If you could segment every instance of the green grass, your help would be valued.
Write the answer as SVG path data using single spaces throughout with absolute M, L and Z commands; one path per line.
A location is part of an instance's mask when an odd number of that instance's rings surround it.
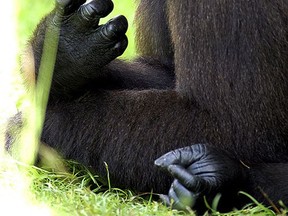
M 78 166 L 72 166 L 72 172 L 56 171 L 49 171 L 32 166 L 22 162 L 17 161 L 0 149 L 0 214 L 3 215 L 101 215 L 159 215 L 182 215 L 186 213 L 173 210 L 164 206 L 160 202 L 153 201 L 145 196 L 137 195 L 127 190 L 122 190 L 108 187 L 108 191 L 100 187 L 92 188 L 92 183 L 97 185 L 97 176 L 93 176 L 89 171 L 84 168 L 79 169 Z M 42 16 L 50 11 L 53 6 L 53 0 L 20 0 L 17 1 L 19 45 L 22 50 L 25 46 L 25 44 Z M 128 19 L 131 27 L 133 17 L 134 7 L 131 0 L 114 0 L 115 8 L 113 13 L 110 17 L 120 14 L 124 14 Z M 236 210 L 226 215 L 275 215 L 271 210 L 254 201 L 255 205 L 248 205 L 242 210 Z M 129 43 L 129 47 L 125 53 L 123 58 L 130 58 L 134 55 L 135 51 L 133 40 L 133 27 L 128 31 Z M 24 154 L 27 149 L 31 150 L 32 146 L 28 144 L 33 142 L 30 135 L 25 141 L 25 147 Z M 29 119 L 32 125 L 28 134 L 36 134 L 33 120 Z M 212 209 L 210 214 L 217 215 L 224 215 Z M 102 21 L 107 21 L 108 18 Z
M 148 201 L 141 198 L 142 197 L 135 196 L 130 192 L 117 189 L 109 189 L 102 193 L 100 187 L 90 191 L 89 185 L 91 181 L 95 183 L 95 178 L 88 173 L 90 172 L 84 172 L 68 174 L 58 174 L 46 172 L 42 170 L 37 170 L 37 177 L 32 187 L 32 191 L 34 191 L 38 201 L 49 203 L 51 208 L 57 211 L 57 214 L 61 213 L 61 215 L 106 215 L 154 215 L 160 213 L 159 215 L 171 215 L 178 212 L 173 211 L 156 202 Z
M 52 172 L 35 167 L 22 164 L 12 160 L 7 157 L 5 162 L 7 170 L 3 173 L 3 167 L 0 173 L 1 192 L 8 196 L 0 205 L 2 212 L 12 205 L 6 202 L 13 202 L 13 206 L 17 207 L 9 210 L 11 215 L 19 215 L 24 212 L 34 212 L 38 214 L 57 215 L 101 215 L 105 216 L 110 215 L 112 216 L 117 215 L 121 216 L 132 215 L 157 215 L 161 216 L 178 215 L 193 215 L 193 212 L 186 213 L 173 210 L 162 205 L 161 203 L 144 198 L 140 195 L 135 195 L 130 191 L 111 188 L 104 190 L 100 187 L 96 187 L 95 189 L 91 189 L 91 183 L 98 184 L 95 176 L 91 175 L 86 169 L 75 169 L 71 173 L 57 172 Z M 260 204 L 256 205 L 248 205 L 241 210 L 236 210 L 226 214 L 222 214 L 213 210 L 207 215 L 228 215 L 226 216 L 255 215 L 263 216 L 276 215 L 271 209 L 266 208 Z M 288 212 L 283 212 L 283 216 Z M 24 209 L 18 209 L 19 206 Z

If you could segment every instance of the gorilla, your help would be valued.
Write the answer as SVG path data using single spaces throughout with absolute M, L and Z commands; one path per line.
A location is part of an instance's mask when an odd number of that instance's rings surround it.
M 43 48 L 45 32 L 60 29 L 59 43 L 44 127 L 41 138 L 43 142 L 60 152 L 65 158 L 76 160 L 102 176 L 106 176 L 106 170 L 103 162 L 108 163 L 111 183 L 116 187 L 127 188 L 140 192 L 147 191 L 169 195 L 160 195 L 167 204 L 178 209 L 192 208 L 200 211 L 203 207 L 203 196 L 210 202 L 218 193 L 222 194 L 219 208 L 224 211 L 241 206 L 248 202 L 245 198 L 238 195 L 238 191 L 246 191 L 260 201 L 268 204 L 288 201 L 288 70 L 288 0 L 212 0 L 139 0 L 135 18 L 137 50 L 138 57 L 133 62 L 116 59 L 126 49 L 128 41 L 125 35 L 128 25 L 126 18 L 122 16 L 115 17 L 103 25 L 99 25 L 99 20 L 109 14 L 113 8 L 112 0 L 57 0 L 55 9 L 40 22 L 30 42 L 37 80 Z

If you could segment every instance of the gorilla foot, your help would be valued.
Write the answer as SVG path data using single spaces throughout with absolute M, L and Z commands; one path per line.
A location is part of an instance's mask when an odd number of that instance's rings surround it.
M 53 11 L 43 19 L 37 28 L 31 41 L 35 63 L 36 78 L 37 78 L 41 60 L 41 55 L 43 48 L 45 36 L 47 32 L 60 32 L 59 37 L 58 48 L 54 70 L 53 78 L 51 88 L 51 95 L 62 95 L 61 98 L 68 98 L 72 95 L 84 92 L 91 81 L 96 80 L 100 77 L 105 77 L 105 73 L 102 68 L 119 56 L 123 54 L 128 44 L 128 40 L 125 34 L 128 27 L 127 19 L 123 16 L 118 16 L 112 19 L 103 25 L 99 25 L 100 19 L 108 15 L 113 9 L 113 4 L 111 0 L 95 0 L 88 2 L 85 0 L 56 0 L 56 5 Z
M 65 68 L 65 70 L 76 73 L 81 72 L 84 78 L 95 78 L 95 71 L 96 71 L 106 65 L 124 52 L 128 44 L 127 38 L 125 34 L 128 27 L 127 19 L 123 16 L 119 16 L 112 19 L 104 25 L 99 25 L 100 18 L 107 16 L 113 9 L 113 3 L 109 0 L 94 0 L 88 3 L 84 0 L 57 0 L 55 9 L 54 10 L 47 19 L 48 23 L 46 27 L 51 28 L 60 27 L 60 33 L 58 53 L 55 68 L 56 73 L 63 73 L 59 68 Z M 67 62 L 72 63 L 67 67 Z

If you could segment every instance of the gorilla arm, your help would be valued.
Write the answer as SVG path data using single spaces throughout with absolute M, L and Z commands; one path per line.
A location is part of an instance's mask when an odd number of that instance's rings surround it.
M 138 191 L 149 191 L 153 188 L 155 192 L 166 192 L 172 180 L 158 171 L 153 165 L 155 159 L 161 155 L 173 149 L 185 146 L 189 143 L 193 143 L 197 141 L 204 142 L 203 138 L 208 134 L 208 124 L 214 122 L 209 120 L 208 114 L 178 97 L 177 93 L 171 90 L 152 90 L 132 91 L 101 91 L 86 94 L 78 99 L 73 101 L 57 103 L 48 105 L 46 116 L 46 120 L 43 131 L 42 138 L 44 142 L 58 150 L 66 158 L 78 161 L 89 167 L 103 176 L 106 176 L 106 170 L 103 164 L 104 161 L 108 163 L 111 181 L 115 186 L 134 189 Z M 207 119 L 207 121 L 201 121 L 201 119 Z

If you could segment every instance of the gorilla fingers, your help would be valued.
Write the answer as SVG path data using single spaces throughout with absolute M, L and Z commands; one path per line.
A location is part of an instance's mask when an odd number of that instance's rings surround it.
M 161 200 L 168 205 L 172 205 L 173 208 L 180 210 L 187 210 L 187 206 L 193 208 L 196 204 L 203 205 L 203 203 L 196 202 L 204 196 L 209 200 L 212 200 L 216 195 L 222 191 L 230 191 L 232 195 L 236 195 L 246 178 L 244 167 L 240 162 L 234 160 L 227 156 L 225 152 L 218 149 L 212 146 L 203 144 L 196 144 L 191 146 L 174 150 L 162 156 L 155 161 L 155 165 L 165 171 L 170 173 L 175 179 L 170 188 L 168 195 L 160 195 Z

